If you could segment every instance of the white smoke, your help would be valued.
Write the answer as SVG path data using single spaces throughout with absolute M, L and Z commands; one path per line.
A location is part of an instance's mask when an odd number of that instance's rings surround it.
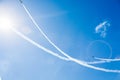
M 61 56 L 56 53 L 55 53 L 48 49 L 37 43 L 26 36 L 13 28 L 12 27 L 13 32 L 14 32 L 19 36 L 25 40 L 29 42 L 35 46 L 39 48 L 52 55 L 59 58 L 60 59 L 67 61 L 75 62 L 76 63 L 85 67 L 86 67 L 97 70 L 107 72 L 120 73 L 120 70 L 114 70 L 102 68 L 90 65 L 86 62 L 81 60 L 78 60 L 68 55 L 69 58 L 66 58 Z M 66 54 L 66 53 L 65 52 L 65 54 Z
M 89 68 L 96 70 L 107 72 L 109 72 L 120 73 L 120 70 L 114 70 L 103 68 L 98 67 L 88 64 L 89 63 L 81 60 L 78 60 L 70 56 L 55 45 L 47 36 L 42 30 L 40 27 L 33 18 L 30 13 L 27 9 L 23 3 L 21 3 L 22 5 L 29 17 L 31 19 L 35 26 L 40 32 L 47 40 L 51 45 L 55 47 L 58 51 L 62 53 L 65 57 L 63 57 L 46 48 L 32 40 L 26 36 L 15 29 L 13 27 L 12 29 L 16 34 L 25 40 L 29 42 L 35 46 L 39 48 L 52 55 L 59 58 L 60 59 L 64 60 L 65 61 L 71 61 L 78 64 L 83 66 Z M 106 35 L 106 23 L 108 26 L 107 22 L 104 22 L 102 23 L 96 27 L 96 33 L 99 33 L 100 31 L 101 35 L 101 36 L 105 37 Z M 102 31 L 99 29 L 103 28 L 103 30 Z
M 101 23 L 97 26 L 96 25 L 95 32 L 99 34 L 100 34 L 101 37 L 105 38 L 107 34 L 107 29 L 108 29 L 110 25 L 111 24 L 107 22 L 109 21 L 105 21 Z

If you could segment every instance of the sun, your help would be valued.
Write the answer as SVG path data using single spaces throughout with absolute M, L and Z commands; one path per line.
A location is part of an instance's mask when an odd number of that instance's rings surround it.
M 0 32 L 9 33 L 10 32 L 10 28 L 13 26 L 13 22 L 12 18 L 8 17 L 10 16 L 3 15 L 1 16 L 0 17 Z

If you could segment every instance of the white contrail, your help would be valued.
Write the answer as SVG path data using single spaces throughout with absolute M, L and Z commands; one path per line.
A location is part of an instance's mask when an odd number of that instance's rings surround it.
M 120 61 L 120 59 L 109 59 L 111 60 L 107 60 L 97 61 L 87 62 L 87 64 L 98 64 L 107 63 Z
M 119 57 L 117 60 L 117 58 L 115 59 L 108 59 L 104 58 L 94 57 L 95 59 L 103 61 L 120 61 Z
M 108 59 L 95 57 L 95 59 L 99 60 L 101 61 L 97 61 L 87 62 L 89 64 L 98 64 L 107 63 L 120 61 L 120 59 Z
M 42 30 L 33 18 L 23 3 L 21 3 L 23 7 L 32 21 L 35 25 L 36 27 L 41 33 L 48 41 L 51 45 L 52 45 L 60 52 L 65 56 L 68 58 L 66 58 L 62 57 L 62 59 L 61 56 L 55 53 L 50 50 L 49 50 L 38 44 L 24 35 L 21 33 L 13 29 L 13 31 L 21 37 L 34 45 L 43 50 L 61 59 L 66 61 L 71 61 L 76 63 L 85 67 L 91 68 L 97 70 L 108 72 L 111 72 L 120 73 L 120 70 L 113 70 L 102 68 L 97 67 L 87 64 L 88 63 L 80 60 L 76 60 L 78 59 L 73 58 L 67 54 L 55 45 L 47 36 Z
M 39 48 L 52 55 L 59 58 L 60 59 L 67 61 L 71 61 L 83 66 L 86 67 L 97 70 L 101 71 L 108 72 L 120 73 L 120 70 L 112 70 L 103 68 L 97 67 L 87 64 L 87 62 L 79 60 L 76 59 L 68 55 L 69 58 L 65 58 L 61 56 L 56 53 L 52 52 L 52 51 L 47 49 L 34 41 L 29 38 L 20 32 L 13 28 L 11 28 L 13 32 L 14 32 L 19 36 L 25 40 L 29 42 L 35 46 Z
M 52 42 L 43 31 L 34 19 L 26 7 L 23 3 L 22 4 L 21 2 L 22 6 L 28 15 L 30 19 L 31 19 L 35 26 L 39 31 L 46 39 L 50 44 L 54 47 L 65 56 L 68 58 L 70 57 L 63 51 Z
M 120 73 L 120 70 L 115 70 L 103 68 L 98 67 L 90 65 L 85 62 L 78 60 L 74 58 L 70 58 L 70 60 L 76 63 L 85 67 L 86 67 L 97 70 L 107 72 Z
M 58 54 L 46 48 L 32 40 L 20 32 L 13 28 L 11 28 L 11 30 L 24 39 L 34 45 L 46 52 L 61 59 L 64 60 L 68 61 L 69 59 L 61 56 Z
M 108 63 L 107 61 L 90 61 L 92 62 L 87 62 L 87 64 L 97 64 Z M 111 62 L 112 62 L 112 61 L 111 60 Z

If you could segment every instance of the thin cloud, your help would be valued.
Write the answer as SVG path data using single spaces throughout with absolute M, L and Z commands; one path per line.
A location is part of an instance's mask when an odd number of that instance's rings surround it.
M 97 26 L 96 25 L 95 32 L 99 34 L 100 34 L 101 37 L 105 38 L 107 34 L 107 30 L 110 25 L 111 24 L 107 22 L 109 21 L 105 21 L 101 23 Z

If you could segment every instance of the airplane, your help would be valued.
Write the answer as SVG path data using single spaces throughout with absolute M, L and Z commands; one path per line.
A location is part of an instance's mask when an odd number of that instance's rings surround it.
M 19 3 L 23 3 L 23 1 L 22 0 L 18 0 L 21 2 Z

